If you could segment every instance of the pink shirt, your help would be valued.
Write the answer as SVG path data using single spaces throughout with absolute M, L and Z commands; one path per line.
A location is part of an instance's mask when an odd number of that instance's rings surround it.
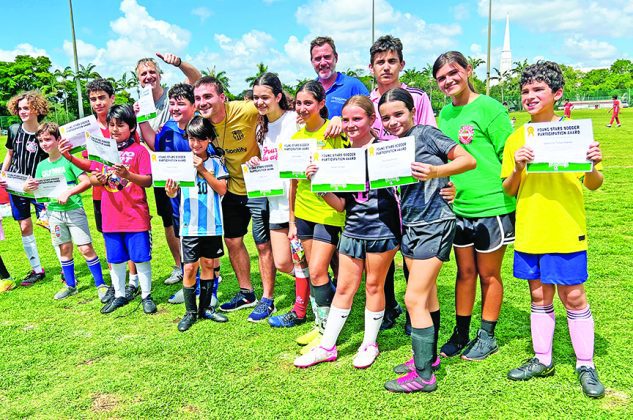
M 568 117 L 571 115 L 571 110 L 573 106 L 574 105 L 570 102 L 566 103 L 565 102 L 564 109 L 564 115 Z
M 619 114 L 620 108 L 620 101 L 616 99 L 617 100 L 613 100 L 613 114 L 615 115 Z
M 145 189 L 129 181 L 122 189 L 117 191 L 109 191 L 104 186 L 101 198 L 102 202 L 103 228 L 103 233 L 126 232 L 142 232 L 150 230 L 150 216 Z M 146 148 L 137 143 L 134 143 L 125 149 L 119 151 L 122 164 L 127 165 L 130 172 L 141 175 L 151 175 L 150 155 Z
M 407 90 L 412 96 L 414 100 L 415 113 L 413 121 L 414 125 L 430 125 L 437 128 L 437 126 L 435 118 L 428 95 L 422 90 L 414 87 L 408 87 L 406 84 L 402 83 L 400 88 Z M 370 98 L 374 105 L 376 115 L 376 119 L 372 127 L 377 131 L 379 139 L 396 139 L 397 137 L 390 134 L 384 129 L 378 108 L 378 103 L 381 96 L 376 87 L 370 94 Z

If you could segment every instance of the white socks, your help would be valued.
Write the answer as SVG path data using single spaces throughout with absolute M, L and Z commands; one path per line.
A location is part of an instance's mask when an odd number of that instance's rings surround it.
M 328 349 L 330 349 L 335 346 L 339 335 L 349 315 L 351 308 L 345 309 L 338 308 L 333 305 L 331 305 L 323 337 L 321 341 L 321 347 Z
M 34 272 L 38 273 L 42 273 L 43 271 L 36 244 L 35 236 L 31 234 L 31 235 L 22 237 L 23 247 L 30 264 Z
M 115 297 L 125 297 L 126 273 L 127 263 L 125 262 L 123 263 L 115 264 L 111 264 L 111 269 L 110 273 L 112 282 L 115 292 Z
M 384 315 L 385 311 L 383 310 L 379 312 L 373 312 L 365 308 L 365 329 L 363 341 L 362 345 L 370 345 L 376 343 L 377 338 Z
M 141 295 L 142 299 L 144 299 L 151 294 L 151 264 L 148 260 L 148 262 L 139 263 L 135 263 L 137 270 L 138 276 L 138 280 L 140 284 L 141 290 Z

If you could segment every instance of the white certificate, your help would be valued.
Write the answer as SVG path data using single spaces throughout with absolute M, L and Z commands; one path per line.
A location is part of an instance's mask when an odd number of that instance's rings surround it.
M 11 194 L 21 196 L 33 198 L 33 194 L 28 192 L 24 192 L 24 183 L 30 178 L 26 175 L 16 173 L 4 171 L 0 172 L 0 176 L 7 184 L 6 190 Z
M 280 178 L 287 179 L 306 179 L 305 171 L 307 167 L 311 162 L 312 156 L 316 148 L 316 140 L 312 139 L 306 139 L 304 140 L 293 140 L 281 141 L 278 145 L 278 156 L 277 160 L 278 164 Z
M 250 168 L 246 164 L 242 164 L 242 170 L 244 177 L 248 198 L 254 198 L 280 196 L 284 194 L 284 187 L 283 182 L 279 175 L 278 165 L 276 160 L 261 161 L 258 166 Z
M 66 124 L 59 127 L 61 137 L 67 139 L 70 143 L 72 147 L 70 153 L 74 153 L 81 150 L 85 149 L 86 138 L 85 133 L 88 132 L 95 135 L 102 135 L 100 128 L 94 115 L 90 115 L 90 116 L 82 118 Z
M 64 175 L 58 175 L 60 176 L 45 177 L 36 179 L 38 183 L 38 188 L 34 192 L 35 199 L 39 202 L 49 202 L 53 200 L 57 200 L 60 195 L 68 189 L 68 185 Z
M 193 152 L 156 152 L 151 154 L 151 165 L 153 185 L 159 187 L 164 187 L 167 179 L 171 179 L 177 182 L 182 187 L 191 187 L 195 186 L 196 170 L 193 163 Z
M 524 128 L 525 132 L 526 145 L 534 150 L 534 161 L 527 163 L 527 172 L 531 173 L 572 172 L 588 172 L 592 170 L 594 164 L 585 158 L 590 145 L 594 140 L 591 119 L 569 120 L 554 122 L 525 124 Z
M 366 168 L 365 149 L 326 149 L 314 151 L 314 156 L 313 163 L 318 166 L 317 172 L 312 176 L 311 183 L 311 192 L 361 192 L 366 190 Z
M 140 109 L 139 113 L 137 115 L 137 122 L 140 123 L 151 119 L 156 117 L 157 112 L 153 98 L 151 86 L 148 85 L 140 90 L 140 96 L 138 102 Z
M 413 136 L 409 136 L 401 139 L 393 140 L 371 144 L 368 148 L 368 168 L 370 188 L 375 189 L 383 188 L 392 186 L 405 185 L 419 182 L 411 175 L 411 163 L 415 161 L 415 141 Z
M 120 157 L 116 141 L 110 138 L 106 138 L 100 135 L 94 135 L 87 132 L 85 133 L 86 141 L 86 149 L 88 153 L 88 159 L 95 161 L 100 162 L 106 165 L 111 166 L 121 163 Z

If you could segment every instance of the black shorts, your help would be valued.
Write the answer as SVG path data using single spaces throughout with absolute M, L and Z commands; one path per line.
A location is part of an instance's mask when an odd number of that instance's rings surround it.
M 489 253 L 497 250 L 504 246 L 514 242 L 515 236 L 515 211 L 508 214 L 490 217 L 474 218 L 468 218 L 457 216 L 455 237 L 453 243 L 454 247 L 459 248 L 474 246 L 476 251 L 482 253 Z
M 394 238 L 373 240 L 352 238 L 348 237 L 342 234 L 338 246 L 338 250 L 340 254 L 348 256 L 352 258 L 361 259 L 366 259 L 366 255 L 369 253 L 383 253 L 398 248 L 399 242 Z
M 289 223 L 287 222 L 283 223 L 269 223 L 269 229 L 272 230 L 277 230 L 288 229 L 289 227 Z
M 252 217 L 252 233 L 255 244 L 262 244 L 270 241 L 269 226 L 269 215 L 268 200 L 265 198 L 248 198 L 244 195 L 239 195 L 227 192 L 222 199 L 222 209 L 224 221 L 224 237 L 229 239 L 243 237 L 248 231 L 248 226 Z
M 173 211 L 171 201 L 167 195 L 164 188 L 154 187 L 155 204 L 156 204 L 157 213 L 161 218 L 163 223 L 163 227 L 167 228 L 173 226 Z
M 98 232 L 102 232 L 102 219 L 101 204 L 101 200 L 93 200 L 94 216 L 94 217 L 96 228 Z
M 36 217 L 39 218 L 40 212 L 46 209 L 43 203 L 39 203 L 33 198 L 26 197 L 10 194 L 9 196 L 13 218 L 17 221 L 28 219 L 31 217 L 31 204 L 35 207 Z
M 297 237 L 301 240 L 316 240 L 334 245 L 338 245 L 340 235 L 342 228 L 335 226 L 327 225 L 311 222 L 296 217 Z
M 455 220 L 451 219 L 423 225 L 404 226 L 404 232 L 401 245 L 401 252 L 405 257 L 420 260 L 426 260 L 435 257 L 444 262 L 449 261 L 455 230 Z
M 213 259 L 222 257 L 224 255 L 222 237 L 220 236 L 203 236 L 199 237 L 182 237 L 180 241 L 181 243 L 181 254 L 183 263 L 192 263 L 196 262 L 201 258 Z

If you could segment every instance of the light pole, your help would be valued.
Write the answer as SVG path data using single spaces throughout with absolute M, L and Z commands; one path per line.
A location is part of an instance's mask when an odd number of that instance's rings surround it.
M 84 118 L 83 102 L 79 72 L 77 50 L 75 33 L 73 13 L 72 0 L 69 0 L 70 15 L 71 27 L 73 50 L 74 61 L 75 71 L 75 77 L 77 93 L 78 103 L 78 108 L 79 118 Z
M 490 92 L 490 73 L 491 65 L 490 61 L 491 53 L 491 20 L 492 0 L 489 0 L 488 26 L 487 52 L 487 67 L 486 90 L 486 95 L 489 96 Z
M 372 0 L 372 46 L 375 40 L 375 0 Z M 372 83 L 372 91 L 375 86 L 375 77 L 373 74 L 371 79 Z

